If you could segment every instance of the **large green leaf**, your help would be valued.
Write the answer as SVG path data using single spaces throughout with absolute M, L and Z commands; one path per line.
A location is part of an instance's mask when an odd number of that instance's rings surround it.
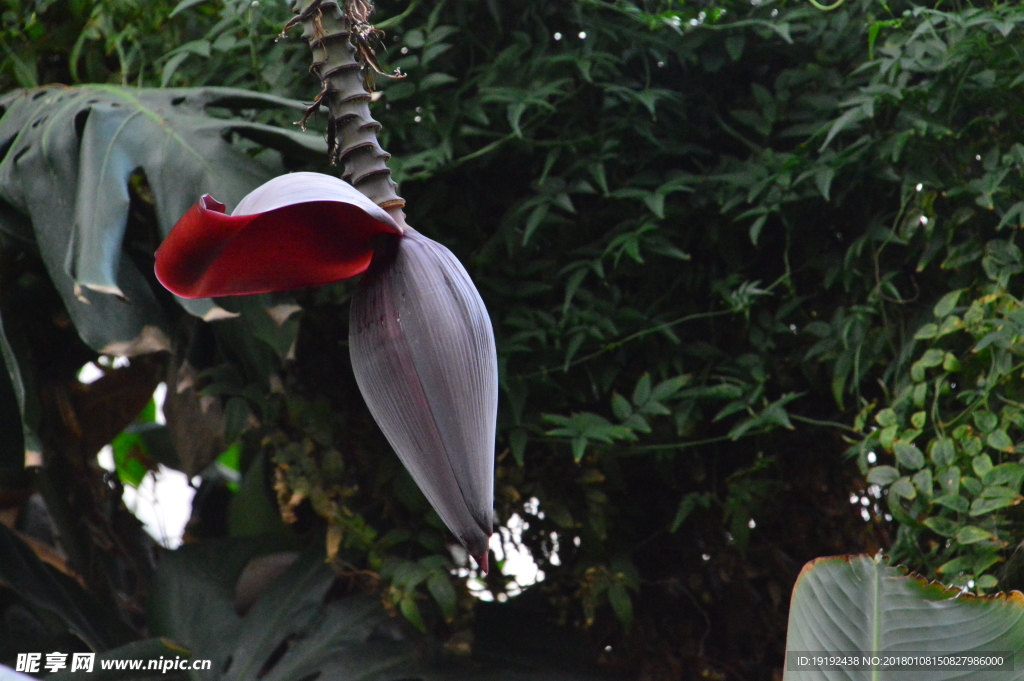
M 377 597 L 366 595 L 331 597 L 334 575 L 326 565 L 321 551 L 306 551 L 286 572 L 275 580 L 243 616 L 236 613 L 235 590 L 239 575 L 250 558 L 282 543 L 282 537 L 266 537 L 211 541 L 184 547 L 164 556 L 152 587 L 150 609 L 151 631 L 186 647 L 193 660 L 208 659 L 212 661 L 210 672 L 193 672 L 193 678 L 226 681 L 245 681 L 258 678 L 268 681 L 300 681 L 314 678 L 353 681 L 445 681 L 456 678 L 474 681 L 587 681 L 594 678 L 585 672 L 565 671 L 543 656 L 508 664 L 494 657 L 490 663 L 439 664 L 428 659 L 423 648 L 405 635 L 401 621 L 390 617 Z M 107 656 L 117 658 L 117 650 Z
M 284 171 L 279 154 L 250 155 L 236 140 L 242 138 L 289 156 L 311 156 L 326 149 L 321 138 L 246 120 L 212 117 L 209 108 L 232 110 L 282 108 L 301 110 L 302 104 L 277 97 L 224 88 L 174 89 L 140 89 L 100 85 L 77 87 L 49 87 L 13 92 L 0 100 L 0 229 L 36 245 L 81 337 L 92 349 L 113 354 L 134 354 L 167 347 L 166 319 L 150 287 L 151 278 L 122 253 L 130 199 L 129 183 L 133 172 L 142 171 L 151 190 L 159 231 L 164 236 L 183 213 L 205 192 L 232 206 L 255 186 Z M 223 314 L 209 301 L 179 302 L 191 312 L 208 318 Z
M 260 538 L 248 538 L 244 541 L 234 540 L 215 540 L 184 546 L 163 556 L 150 591 L 149 618 L 153 634 L 167 637 L 190 649 L 203 646 L 203 637 L 218 629 L 220 638 L 229 637 L 241 620 L 232 607 L 232 590 L 247 561 L 260 552 L 273 548 Z
M 319 555 L 304 554 L 289 571 L 275 581 L 243 618 L 234 612 L 232 582 L 260 542 L 246 539 L 182 548 L 164 558 L 154 583 L 151 603 L 154 633 L 164 635 L 189 648 L 194 659 L 212 659 L 212 671 L 201 678 L 229 680 L 263 678 L 269 681 L 299 681 L 320 670 L 323 678 L 368 679 L 407 678 L 415 660 L 416 646 L 391 633 L 394 629 L 379 600 L 371 597 L 350 597 L 338 600 L 325 598 L 335 577 Z M 396 666 L 404 670 L 389 676 L 386 672 Z
M 54 614 L 65 627 L 94 651 L 102 651 L 130 639 L 132 632 L 108 608 L 83 590 L 76 582 L 43 563 L 32 550 L 16 533 L 0 522 L 0 583 L 6 586 L 31 605 Z
M 905 574 L 902 569 L 888 565 L 881 557 L 841 556 L 817 559 L 806 565 L 795 584 L 791 605 L 787 643 L 787 670 L 784 678 L 793 681 L 835 681 L 859 678 L 880 680 L 918 677 L 932 681 L 947 679 L 1024 679 L 1024 597 L 1019 593 L 980 598 Z M 926 655 L 985 654 L 999 651 L 1014 661 L 1014 671 L 968 670 L 947 665 L 921 672 L 887 668 L 839 668 L 802 671 L 793 669 L 799 655 L 841 656 L 845 653 L 884 658 L 886 653 L 921 653 Z

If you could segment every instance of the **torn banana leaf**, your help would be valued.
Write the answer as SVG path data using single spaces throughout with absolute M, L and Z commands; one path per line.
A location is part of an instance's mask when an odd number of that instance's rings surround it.
M 141 172 L 151 193 L 159 235 L 152 235 L 154 247 L 201 193 L 213 193 L 232 206 L 250 190 L 283 171 L 280 157 L 322 155 L 325 143 L 316 136 L 239 119 L 216 118 L 207 111 L 212 107 L 231 110 L 281 108 L 302 110 L 300 102 L 227 88 L 141 89 L 100 85 L 75 87 L 52 86 L 14 92 L 0 99 L 0 229 L 37 248 L 80 336 L 94 351 L 128 356 L 167 348 L 167 322 L 154 294 L 148 272 L 125 254 L 125 231 L 128 220 L 132 175 Z M 178 301 L 195 315 L 211 319 L 225 314 L 210 301 Z M 251 156 L 236 142 L 240 137 L 280 153 Z

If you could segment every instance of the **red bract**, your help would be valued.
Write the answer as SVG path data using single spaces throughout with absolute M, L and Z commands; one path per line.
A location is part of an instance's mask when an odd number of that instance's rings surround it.
M 373 417 L 435 510 L 486 572 L 493 513 L 493 457 L 498 391 L 496 350 L 490 320 L 483 302 L 465 269 L 448 249 L 403 225 L 340 179 L 313 173 L 297 173 L 272 180 L 245 197 L 230 217 L 224 214 L 224 206 L 205 195 L 177 224 L 157 252 L 156 275 L 169 290 L 184 297 L 201 297 L 261 293 L 329 283 L 368 271 L 356 288 L 350 320 L 350 354 L 356 379 Z
M 317 173 L 296 173 L 272 179 L 246 196 L 229 216 L 223 206 L 207 194 L 181 218 L 157 251 L 155 272 L 159 281 L 173 293 L 188 298 L 264 293 L 324 284 L 356 276 L 366 270 L 372 258 L 372 241 L 376 235 L 402 233 L 394 218 L 342 180 Z

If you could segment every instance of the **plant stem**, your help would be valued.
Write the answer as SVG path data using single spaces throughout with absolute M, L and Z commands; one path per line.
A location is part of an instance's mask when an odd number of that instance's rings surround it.
M 372 50 L 366 42 L 372 30 L 362 17 L 350 21 L 355 4 L 354 0 L 345 0 L 345 9 L 335 0 L 296 0 L 292 11 L 298 15 L 286 28 L 299 24 L 303 27 L 303 38 L 309 45 L 314 56 L 310 70 L 321 80 L 322 90 L 305 116 L 311 116 L 322 104 L 328 108 L 328 153 L 332 164 L 340 163 L 343 168 L 342 178 L 392 215 L 401 227 L 405 227 L 403 208 L 406 202 L 396 194 L 397 187 L 386 164 L 391 155 L 382 149 L 377 139 L 381 124 L 371 117 L 369 107 L 371 96 L 366 83 L 366 68 L 376 66 Z M 368 13 L 369 3 L 364 0 L 357 0 L 362 13 Z

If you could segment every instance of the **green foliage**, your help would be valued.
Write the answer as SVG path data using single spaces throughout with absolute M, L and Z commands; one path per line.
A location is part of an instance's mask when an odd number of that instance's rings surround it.
M 607 542 L 625 525 L 608 524 L 608 509 L 636 504 L 636 496 L 617 496 L 615 482 L 574 494 L 555 487 L 568 474 L 543 459 L 560 455 L 598 468 L 605 480 L 625 480 L 638 455 L 673 464 L 676 505 L 657 517 L 680 535 L 695 512 L 714 508 L 738 547 L 758 538 L 751 518 L 778 493 L 773 454 L 756 463 L 755 452 L 783 447 L 783 431 L 852 421 L 850 398 L 862 406 L 900 392 L 922 370 L 934 380 L 947 355 L 920 355 L 911 339 L 922 312 L 952 289 L 1011 284 L 1020 267 L 1019 249 L 999 231 L 1019 224 L 1019 131 L 1012 114 L 1021 58 L 1005 39 L 1024 19 L 1017 6 L 951 10 L 848 3 L 826 15 L 800 4 L 759 9 L 727 4 L 703 13 L 671 3 L 592 3 L 579 13 L 579 30 L 527 28 L 528 15 L 508 45 L 478 37 L 481 69 L 465 71 L 451 49 L 430 62 L 459 80 L 415 96 L 400 82 L 381 83 L 391 108 L 381 112 L 392 150 L 420 165 L 398 167 L 414 224 L 451 240 L 479 241 L 480 224 L 498 224 L 473 254 L 498 328 L 506 396 L 507 444 L 524 473 L 514 475 L 520 496 L 535 496 L 559 521 L 530 518 L 553 530 L 579 532 L 586 553 L 611 554 Z M 923 505 L 928 434 L 894 448 L 900 475 L 889 482 Z M 682 375 L 688 382 L 658 402 L 669 412 L 642 413 L 635 399 L 645 376 L 655 384 Z M 750 442 L 729 450 L 749 452 L 712 486 L 701 475 L 723 442 Z M 966 530 L 939 551 L 995 551 L 995 541 Z M 393 62 L 418 80 L 429 72 L 416 59 L 420 35 L 414 32 L 408 55 Z M 987 519 L 1004 513 L 1020 489 L 974 507 Z M 528 196 L 501 193 L 488 172 L 530 186 Z M 899 530 L 897 556 L 926 571 L 919 556 L 903 550 L 908 530 Z M 437 212 L 478 193 L 490 203 Z M 496 35 L 463 19 L 459 34 Z M 457 190 L 438 194 L 438 178 Z M 966 585 L 968 571 L 947 578 Z M 930 477 L 939 498 L 940 477 Z
M 633 593 L 639 591 L 639 575 L 637 569 L 627 557 L 619 555 L 613 558 L 609 565 L 589 567 L 583 572 L 581 583 L 581 599 L 583 608 L 589 622 L 595 621 L 597 607 L 607 603 L 623 628 L 629 630 L 633 619 Z
M 307 66 L 307 48 L 297 42 L 272 40 L 290 16 L 287 3 L 234 0 L 219 3 L 128 0 L 73 0 L 62 2 L 51 0 L 4 0 L 1 6 L 4 30 L 0 35 L 3 60 L 0 64 L 0 90 L 44 85 L 52 82 L 166 86 L 187 83 L 194 86 L 211 84 L 246 87 L 287 96 L 298 95 L 296 74 Z
M 574 459 L 577 463 L 583 458 L 588 440 L 595 440 L 606 443 L 611 443 L 615 440 L 624 440 L 636 439 L 632 429 L 626 426 L 615 426 L 599 415 L 588 413 L 582 413 L 568 417 L 553 415 L 548 415 L 546 419 L 562 427 L 548 431 L 548 435 L 571 438 Z
M 327 597 L 335 576 L 315 554 L 300 555 L 278 579 L 261 583 L 255 601 L 243 616 L 237 614 L 241 580 L 245 580 L 245 561 L 238 558 L 253 554 L 253 541 L 237 542 L 226 551 L 216 546 L 195 550 L 184 549 L 166 558 L 157 576 L 152 597 L 154 632 L 185 645 L 193 657 L 213 660 L 214 678 L 244 679 L 259 675 L 269 678 L 298 681 L 312 673 L 341 674 L 354 679 L 406 679 L 416 667 L 414 645 L 398 636 L 389 638 L 374 634 L 389 621 L 378 600 L 357 594 L 341 599 Z M 260 579 L 254 572 L 249 579 Z
M 388 595 L 393 605 L 419 630 L 427 631 L 417 600 L 423 597 L 418 587 L 425 585 L 430 595 L 437 605 L 445 621 L 451 622 L 456 615 L 456 593 L 451 583 L 451 567 L 441 556 L 434 555 L 423 558 L 416 562 L 391 560 L 383 566 L 380 573 L 382 578 L 390 582 Z
M 892 453 L 892 462 L 867 468 L 867 481 L 888 489 L 888 507 L 902 526 L 893 550 L 896 559 L 912 561 L 951 584 L 984 593 L 997 587 L 1001 564 L 1020 535 L 1021 527 L 1016 507 L 1024 498 L 1020 495 L 1024 474 L 1019 443 L 1024 417 L 1021 348 L 1024 305 L 996 282 L 975 299 L 958 290 L 945 295 L 935 306 L 935 321 L 923 325 L 914 336 L 925 346 L 911 366 L 908 381 L 886 407 L 875 414 L 873 429 L 857 448 L 862 466 L 884 452 Z
M 85 592 L 71 579 L 45 565 L 25 542 L 6 526 L 0 524 L 0 555 L 4 556 L 0 576 L 9 588 L 24 596 L 31 605 L 56 619 L 62 626 L 52 628 L 50 635 L 56 642 L 66 645 L 76 637 L 94 650 L 102 650 L 126 641 L 131 634 L 117 618 L 116 612 L 107 604 L 100 603 Z
M 920 8 L 903 17 L 864 69 L 871 77 L 829 132 L 860 128 L 884 115 L 893 121 L 882 147 L 892 164 L 909 164 L 914 174 L 905 173 L 900 211 L 879 248 L 903 247 L 918 273 L 949 271 L 948 292 L 935 288 L 933 317 L 915 320 L 913 340 L 905 343 L 889 382 L 890 390 L 867 438 L 856 447 L 862 467 L 867 468 L 867 452 L 894 457 L 867 471 L 868 481 L 886 488 L 890 512 L 900 526 L 892 555 L 953 585 L 971 587 L 984 594 L 998 586 L 1003 563 L 1021 534 L 1014 507 L 1020 500 L 1017 406 L 1018 399 L 1014 315 L 1018 307 L 1015 278 L 1022 270 L 1020 251 L 1007 227 L 1019 228 L 1018 205 L 1022 198 L 1019 132 L 992 108 L 1007 104 L 1006 91 L 1019 81 L 1019 57 L 1005 50 L 999 37 L 1009 35 L 1024 19 L 1016 6 L 943 13 Z M 902 300 L 893 276 L 889 296 Z M 927 166 L 921 152 L 934 154 Z

